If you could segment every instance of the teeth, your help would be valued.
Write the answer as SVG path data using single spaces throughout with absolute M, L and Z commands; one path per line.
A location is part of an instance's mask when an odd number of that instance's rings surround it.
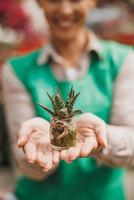
M 72 25 L 72 22 L 68 22 L 64 21 L 63 22 L 59 22 L 59 25 L 64 27 L 68 27 Z

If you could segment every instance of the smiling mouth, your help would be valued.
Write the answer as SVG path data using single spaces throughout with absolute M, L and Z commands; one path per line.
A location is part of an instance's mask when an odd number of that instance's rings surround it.
M 53 20 L 53 24 L 61 28 L 66 29 L 70 28 L 71 27 L 75 24 L 75 20 L 74 19 L 70 20 L 66 20 L 60 19 L 62 20 L 58 19 L 55 19 L 57 20 Z
M 72 26 L 73 24 L 73 22 L 69 21 L 62 21 L 58 23 L 59 26 L 64 28 L 68 28 Z

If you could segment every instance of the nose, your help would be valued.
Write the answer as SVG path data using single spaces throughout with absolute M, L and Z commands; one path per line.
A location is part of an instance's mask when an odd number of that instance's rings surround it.
M 73 6 L 71 2 L 67 1 L 63 1 L 61 4 L 61 7 L 60 12 L 63 16 L 67 16 L 72 14 L 73 12 Z

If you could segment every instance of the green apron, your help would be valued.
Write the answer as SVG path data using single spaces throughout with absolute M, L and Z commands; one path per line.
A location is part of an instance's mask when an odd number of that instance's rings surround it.
M 36 109 L 37 115 L 49 120 L 51 116 L 38 106 L 35 102 L 39 102 L 49 107 L 52 107 L 48 98 L 45 92 L 48 91 L 52 95 L 53 95 L 57 86 L 59 87 L 64 99 L 65 99 L 72 84 L 78 93 L 80 90 L 80 95 L 75 105 L 75 109 L 79 108 L 84 112 L 91 112 L 103 119 L 107 124 L 109 121 L 114 87 L 114 83 L 120 69 L 120 67 L 123 63 L 130 50 L 128 47 L 125 48 L 121 45 L 111 42 L 100 41 L 101 46 L 101 50 L 98 55 L 95 51 L 91 53 L 91 61 L 89 69 L 86 75 L 80 80 L 71 82 L 67 81 L 58 81 L 54 75 L 49 61 L 42 65 L 38 65 L 37 61 L 40 54 L 40 50 L 37 51 L 25 56 L 9 60 L 16 75 L 24 85 L 30 94 Z M 16 197 L 20 200 L 69 200 L 124 200 L 123 177 L 124 171 L 119 168 L 112 168 L 101 165 L 97 165 L 96 161 L 92 158 L 79 158 L 69 165 L 62 160 L 57 170 L 45 180 L 41 181 L 35 181 L 23 176 L 18 180 L 15 192 Z

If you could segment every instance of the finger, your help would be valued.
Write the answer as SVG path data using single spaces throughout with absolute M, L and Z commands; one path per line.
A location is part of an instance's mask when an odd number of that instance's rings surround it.
M 97 125 L 96 124 L 96 128 L 95 131 L 98 142 L 102 147 L 106 147 L 107 145 L 107 128 L 105 123 L 103 124 L 104 123 Z
M 82 146 L 80 152 L 80 156 L 83 157 L 87 157 L 91 152 L 94 148 L 97 148 L 97 144 L 96 139 L 91 138 L 87 140 L 86 140 Z
M 60 153 L 60 159 L 63 160 L 65 159 L 66 154 L 67 150 L 62 150 Z
M 81 145 L 79 144 L 75 147 L 73 147 L 68 150 L 65 157 L 65 161 L 67 162 L 71 162 L 77 158 L 78 157 L 80 153 Z
M 25 154 L 27 159 L 30 163 L 34 163 L 36 159 L 36 147 L 33 143 L 29 142 L 25 144 L 24 149 Z
M 52 152 L 50 151 L 48 151 L 44 153 L 44 164 L 43 169 L 44 167 L 43 171 L 47 171 L 51 169 L 52 167 Z
M 56 165 L 59 163 L 59 158 L 60 154 L 59 151 L 54 151 L 53 153 L 53 157 L 52 161 L 53 159 L 53 164 Z
M 44 173 L 45 172 L 48 172 L 49 170 L 45 168 L 43 168 Z
M 37 152 L 36 163 L 38 163 L 41 167 L 45 167 L 44 166 L 46 163 L 45 157 L 43 152 L 42 152 L 39 148 Z
M 20 129 L 18 133 L 17 132 L 18 143 L 17 141 L 17 146 L 21 148 L 22 147 L 25 145 L 28 140 L 29 137 L 33 130 L 33 128 L 25 124 L 23 124 Z

